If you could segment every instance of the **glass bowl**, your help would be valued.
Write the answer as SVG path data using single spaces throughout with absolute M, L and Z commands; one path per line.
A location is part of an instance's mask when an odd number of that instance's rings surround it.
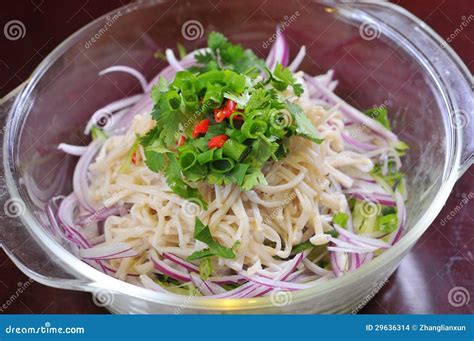
M 424 23 L 398 6 L 389 3 L 310 1 L 304 5 L 298 1 L 262 2 L 242 0 L 226 2 L 145 1 L 128 5 L 101 17 L 78 31 L 59 46 L 40 64 L 24 87 L 2 100 L 2 111 L 8 114 L 3 132 L 3 151 L 2 204 L 5 209 L 0 228 L 1 243 L 7 254 L 23 272 L 36 281 L 53 287 L 94 292 L 97 299 L 115 313 L 341 313 L 356 311 L 376 293 L 434 219 L 446 201 L 458 177 L 472 164 L 474 137 L 471 74 L 452 50 Z M 181 298 L 171 297 L 120 281 L 96 270 L 74 256 L 62 242 L 51 235 L 45 214 L 45 201 L 53 196 L 71 192 L 71 175 L 76 159 L 53 151 L 58 143 L 85 144 L 89 142 L 82 133 L 85 123 L 95 110 L 116 99 L 139 92 L 136 82 L 126 75 L 116 74 L 98 77 L 97 72 L 109 66 L 120 64 L 135 67 L 151 80 L 166 63 L 152 56 L 159 49 L 174 48 L 179 41 L 189 50 L 204 46 L 207 33 L 213 30 L 222 32 L 232 40 L 254 49 L 260 56 L 266 57 L 277 23 L 282 23 L 294 57 L 301 45 L 307 45 L 307 56 L 300 68 L 311 74 L 319 74 L 332 67 L 339 82 L 337 93 L 355 106 L 364 109 L 382 104 L 387 107 L 396 133 L 412 147 L 403 163 L 408 179 L 408 231 L 396 245 L 358 270 L 311 288 L 295 292 L 285 297 L 270 297 L 218 300 L 199 297 Z

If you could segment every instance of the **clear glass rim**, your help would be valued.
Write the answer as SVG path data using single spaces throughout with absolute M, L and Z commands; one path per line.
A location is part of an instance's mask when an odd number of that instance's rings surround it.
M 309 299 L 313 296 L 341 287 L 364 277 L 368 274 L 381 268 L 387 262 L 413 245 L 429 226 L 443 207 L 456 181 L 460 162 L 462 142 L 462 133 L 458 130 L 452 128 L 451 143 L 452 148 L 449 152 L 454 153 L 454 157 L 445 165 L 447 176 L 438 191 L 433 202 L 420 219 L 394 246 L 356 271 L 348 273 L 343 276 L 322 283 L 316 287 L 296 291 L 292 293 L 292 305 Z M 183 302 L 183 298 L 154 292 L 120 280 L 105 274 L 93 268 L 74 256 L 46 233 L 36 220 L 29 208 L 21 217 L 22 222 L 38 239 L 46 249 L 50 251 L 75 272 L 82 276 L 82 287 L 74 288 L 89 291 L 97 289 L 108 290 L 118 294 L 130 296 L 157 303 L 172 306 L 180 306 Z M 8 123 L 22 120 L 21 115 L 14 115 L 16 109 L 30 94 L 37 82 L 48 69 L 50 65 L 60 57 L 69 47 L 73 45 L 84 31 L 118 11 L 130 12 L 138 8 L 148 7 L 156 3 L 165 3 L 169 0 L 153 0 L 143 3 L 126 5 L 103 15 L 74 33 L 49 54 L 35 70 L 32 75 L 31 80 L 16 100 L 7 118 Z M 192 309 L 238 311 L 272 307 L 271 298 L 267 297 L 232 299 L 211 299 L 203 297 L 197 297 L 187 303 L 185 308 Z M 13 158 L 9 153 L 9 148 L 3 148 L 3 159 L 6 184 L 12 198 L 21 198 L 11 169 Z M 423 30 L 442 45 L 443 40 L 419 19 L 399 6 L 388 2 L 381 2 L 376 5 L 389 8 L 398 14 L 409 18 L 418 24 L 423 24 Z M 447 54 L 461 70 L 468 74 L 467 68 L 451 48 L 446 47 Z M 10 136 L 15 134 L 9 128 L 5 133 L 3 145 L 9 147 Z M 47 285 L 59 280 L 52 280 L 45 277 L 40 280 Z

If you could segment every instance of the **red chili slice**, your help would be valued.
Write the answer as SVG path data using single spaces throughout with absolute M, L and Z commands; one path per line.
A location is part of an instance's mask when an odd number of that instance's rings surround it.
M 214 109 L 214 118 L 217 123 L 219 123 L 223 121 L 226 117 L 226 115 L 223 110 L 224 109 Z
M 208 148 L 210 149 L 217 148 L 221 148 L 228 139 L 229 138 L 227 135 L 221 134 L 223 135 L 218 135 L 211 138 L 208 142 Z
M 185 136 L 182 135 L 182 137 L 181 135 L 177 145 L 180 146 L 181 146 L 185 143 L 186 139 Z
M 225 103 L 225 108 L 229 113 L 230 111 L 229 117 L 236 109 L 236 102 L 235 102 L 231 100 L 227 100 L 226 105 Z
M 198 137 L 202 134 L 205 134 L 207 131 L 209 127 L 209 119 L 203 119 L 205 120 L 201 120 L 195 127 L 192 134 L 193 138 L 197 138 Z

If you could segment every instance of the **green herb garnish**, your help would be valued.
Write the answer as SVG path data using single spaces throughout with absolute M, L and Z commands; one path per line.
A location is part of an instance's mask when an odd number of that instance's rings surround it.
M 175 78 L 170 83 L 161 77 L 152 90 L 151 96 L 154 102 L 152 117 L 156 122 L 156 126 L 139 139 L 145 154 L 145 164 L 154 172 L 164 171 L 167 178 L 167 183 L 172 191 L 182 197 L 193 201 L 205 208 L 205 203 L 196 186 L 197 182 L 204 181 L 212 185 L 236 184 L 244 191 L 250 190 L 257 185 L 267 183 L 261 170 L 266 163 L 280 160 L 287 154 L 288 139 L 295 134 L 316 143 L 322 143 L 313 125 L 301 107 L 288 101 L 281 92 L 291 86 L 298 97 L 304 91 L 290 70 L 277 63 L 274 72 L 267 69 L 264 62 L 251 51 L 231 43 L 222 34 L 213 32 L 208 37 L 209 51 L 196 56 L 198 65 L 176 73 Z M 255 77 L 262 74 L 268 74 L 263 80 Z M 178 45 L 178 52 L 184 53 L 182 45 Z
M 346 225 L 349 218 L 350 217 L 346 214 L 347 213 L 339 212 L 335 214 L 332 219 L 333 223 L 339 225 L 340 227 L 345 228 Z
M 233 249 L 237 246 L 237 242 L 233 248 L 229 248 L 222 245 L 215 241 L 212 237 L 209 227 L 201 222 L 199 218 L 196 218 L 195 225 L 194 238 L 208 245 L 208 248 L 203 250 L 197 251 L 190 255 L 187 259 L 189 261 L 215 256 L 228 259 L 235 259 L 235 254 Z

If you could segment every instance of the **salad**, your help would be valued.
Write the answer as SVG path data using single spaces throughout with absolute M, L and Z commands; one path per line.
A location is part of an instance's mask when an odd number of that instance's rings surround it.
M 73 193 L 50 200 L 47 210 L 53 233 L 64 241 L 72 251 L 85 262 L 111 276 L 162 293 L 173 295 L 195 295 L 216 298 L 244 298 L 268 295 L 277 290 L 301 290 L 356 270 L 379 255 L 398 241 L 405 231 L 406 212 L 404 203 L 406 196 L 404 175 L 401 171 L 401 158 L 409 147 L 392 132 L 386 106 L 374 107 L 362 113 L 335 94 L 336 83 L 333 69 L 322 75 L 312 76 L 298 69 L 305 56 L 304 45 L 290 64 L 288 45 L 283 33 L 279 34 L 265 61 L 252 51 L 230 41 L 221 33 L 211 32 L 206 47 L 187 54 L 179 44 L 180 60 L 170 48 L 162 55 L 170 64 L 150 82 L 138 71 L 127 66 L 113 66 L 99 73 L 124 72 L 136 78 L 144 92 L 110 103 L 93 114 L 84 131 L 93 138 L 89 146 L 75 146 L 63 143 L 57 147 L 64 152 L 79 157 L 73 177 Z

